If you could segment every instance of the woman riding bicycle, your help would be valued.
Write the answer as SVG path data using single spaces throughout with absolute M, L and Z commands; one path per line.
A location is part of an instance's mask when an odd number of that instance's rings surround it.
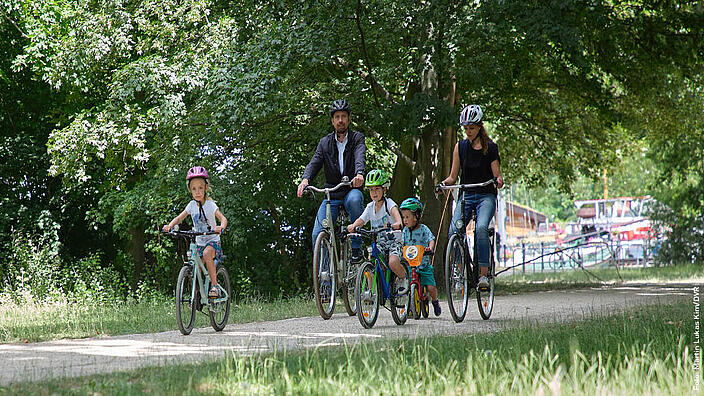
M 500 167 L 500 157 L 498 147 L 489 137 L 482 121 L 483 113 L 479 105 L 470 105 L 465 107 L 461 113 L 459 121 L 465 132 L 466 138 L 456 144 L 453 153 L 452 165 L 450 175 L 440 183 L 448 186 L 456 183 L 458 174 L 461 168 L 461 184 L 470 184 L 481 183 L 496 177 L 496 186 L 492 185 L 478 188 L 462 189 L 460 198 L 465 202 L 465 219 L 475 208 L 477 213 L 476 231 L 477 237 L 477 246 L 480 275 L 478 288 L 487 288 L 489 285 L 487 276 L 489 265 L 490 247 L 488 231 L 488 226 L 495 212 L 497 196 L 497 188 L 503 187 L 504 183 Z M 462 218 L 461 205 L 457 204 L 450 227 L 450 235 L 457 231 L 462 232 L 462 230 L 455 230 L 455 221 Z

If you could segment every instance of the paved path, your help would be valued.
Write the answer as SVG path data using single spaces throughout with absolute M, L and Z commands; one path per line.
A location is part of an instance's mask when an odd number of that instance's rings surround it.
M 190 336 L 182 336 L 178 330 L 159 333 L 55 341 L 27 344 L 0 344 L 0 359 L 2 366 L 0 373 L 0 385 L 58 377 L 70 377 L 132 369 L 139 367 L 210 360 L 222 357 L 229 353 L 246 354 L 271 351 L 275 349 L 300 349 L 339 345 L 383 338 L 407 337 L 412 338 L 420 336 L 497 331 L 528 321 L 541 323 L 570 320 L 581 320 L 596 314 L 607 314 L 645 304 L 655 304 L 678 298 L 692 298 L 692 284 L 673 284 L 665 285 L 640 284 L 634 285 L 576 290 L 551 291 L 496 297 L 494 312 L 490 320 L 484 322 L 479 315 L 475 304 L 470 305 L 468 316 L 463 323 L 454 323 L 444 304 L 441 317 L 421 320 L 409 319 L 404 326 L 395 326 L 388 310 L 382 309 L 375 327 L 370 330 L 363 329 L 357 318 L 338 313 L 326 322 L 318 317 L 311 317 L 235 325 L 228 325 L 221 333 L 215 333 L 210 327 L 195 329 Z

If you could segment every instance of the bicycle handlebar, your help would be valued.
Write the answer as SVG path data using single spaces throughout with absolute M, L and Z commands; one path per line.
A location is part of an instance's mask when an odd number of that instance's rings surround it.
M 384 232 L 392 232 L 397 231 L 399 230 L 394 230 L 390 227 L 386 227 L 381 229 L 373 230 L 368 230 L 361 227 L 355 227 L 354 232 L 360 234 L 364 236 L 371 236 L 380 234 Z
M 457 184 L 448 186 L 441 183 L 437 185 L 435 189 L 436 193 L 440 191 L 450 190 L 455 189 L 474 188 L 487 186 L 491 184 L 496 185 L 497 181 L 495 177 L 491 179 L 481 183 L 469 184 Z
M 318 188 L 314 186 L 310 185 L 306 186 L 303 191 L 303 192 L 310 191 L 321 193 L 325 193 L 325 194 L 336 191 L 343 187 L 347 186 L 351 186 L 352 183 L 350 182 L 348 177 L 344 176 L 339 184 L 331 188 Z
M 168 232 L 164 231 L 161 232 L 174 236 L 181 236 L 186 237 L 193 238 L 197 236 L 214 235 L 220 235 L 221 233 L 214 231 L 201 232 L 189 230 L 187 231 L 176 230 L 172 230 Z M 224 234 L 224 229 L 223 232 Z

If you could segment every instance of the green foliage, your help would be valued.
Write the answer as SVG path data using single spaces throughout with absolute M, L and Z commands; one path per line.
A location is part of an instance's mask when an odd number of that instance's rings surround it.
M 608 197 L 637 197 L 649 195 L 653 196 L 656 192 L 656 178 L 657 170 L 654 166 L 654 162 L 649 155 L 650 151 L 645 141 L 630 142 L 626 141 L 616 150 L 613 163 L 609 164 L 603 169 L 591 174 L 578 174 L 574 182 L 570 185 L 566 185 L 555 175 L 550 175 L 541 185 L 531 186 L 526 183 L 517 183 L 510 186 L 508 199 L 533 207 L 559 222 L 577 221 L 575 201 L 583 199 L 599 199 L 604 197 L 604 170 L 606 171 Z
M 402 198 L 417 191 L 428 205 L 426 220 L 439 223 L 441 207 L 432 200 L 432 185 L 447 174 L 442 159 L 451 152 L 459 107 L 470 102 L 483 104 L 492 137 L 500 145 L 505 178 L 533 186 L 551 184 L 564 192 L 582 175 L 599 175 L 603 169 L 616 170 L 630 154 L 619 150 L 626 140 L 646 141 L 654 169 L 668 169 L 660 164 L 683 164 L 689 168 L 672 170 L 696 179 L 699 163 L 679 160 L 697 156 L 699 134 L 662 157 L 658 145 L 702 128 L 701 40 L 704 22 L 700 5 L 650 1 L 600 3 L 576 1 L 526 4 L 522 1 L 457 2 L 375 1 L 170 1 L 163 2 L 110 0 L 86 2 L 1 0 L 0 49 L 1 127 L 13 136 L 0 142 L 1 213 L 2 234 L 29 229 L 44 209 L 62 226 L 58 234 L 65 263 L 101 251 L 101 266 L 112 267 L 122 276 L 144 280 L 163 291 L 171 288 L 179 262 L 176 252 L 158 236 L 158 228 L 181 211 L 189 199 L 182 182 L 185 171 L 194 164 L 205 165 L 213 176 L 214 195 L 231 226 L 222 240 L 236 292 L 284 295 L 309 290 L 310 231 L 318 202 L 295 198 L 295 186 L 320 137 L 331 129 L 326 109 L 331 100 L 344 96 L 353 104 L 352 127 L 365 132 L 369 144 L 368 167 L 399 170 L 397 195 Z M 683 194 L 702 192 L 700 181 L 690 190 L 663 192 L 659 198 L 689 220 L 677 222 L 692 227 L 692 213 L 701 212 L 701 200 L 691 199 L 683 211 L 669 205 Z M 614 183 L 614 191 L 635 191 L 642 183 L 625 177 Z M 134 263 L 125 260 L 130 240 L 144 234 L 144 244 L 130 248 Z M 560 204 L 559 218 L 565 216 L 565 199 Z M 0 251 L 9 252 L 12 247 L 3 241 Z M 628 169 L 645 169 L 634 162 Z M 145 253 L 144 269 L 138 260 Z
M 99 255 L 92 255 L 65 266 L 60 255 L 61 243 L 59 239 L 59 225 L 45 211 L 38 220 L 37 229 L 30 232 L 20 232 L 13 234 L 11 253 L 4 274 L 2 292 L 17 301 L 23 302 L 32 301 L 54 301 L 64 299 L 72 301 L 90 301 L 96 303 L 122 300 L 129 294 L 124 277 L 111 267 L 102 265 Z
M 15 295 L 23 293 L 30 293 L 32 297 L 41 300 L 49 298 L 57 294 L 58 290 L 60 262 L 59 252 L 60 244 L 58 233 L 59 225 L 50 218 L 48 213 L 44 211 L 38 221 L 37 229 L 30 233 L 15 233 L 12 237 L 11 253 L 4 276 L 6 288 Z

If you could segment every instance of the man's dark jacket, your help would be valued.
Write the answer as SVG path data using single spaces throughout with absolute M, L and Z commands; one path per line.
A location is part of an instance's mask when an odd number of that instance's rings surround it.
M 339 154 L 336 142 L 336 133 L 332 132 L 321 139 L 311 160 L 304 171 L 303 178 L 308 179 L 312 185 L 312 180 L 318 173 L 323 165 L 325 174 L 325 188 L 333 187 L 341 182 L 342 177 L 346 176 L 351 180 L 358 174 L 365 175 L 365 157 L 366 147 L 363 133 L 351 130 L 348 130 L 347 137 L 348 141 L 343 154 L 344 164 L 344 172 L 341 174 L 339 170 Z M 351 187 L 345 187 L 335 192 L 331 193 L 331 199 L 343 199 L 346 194 L 350 191 Z

